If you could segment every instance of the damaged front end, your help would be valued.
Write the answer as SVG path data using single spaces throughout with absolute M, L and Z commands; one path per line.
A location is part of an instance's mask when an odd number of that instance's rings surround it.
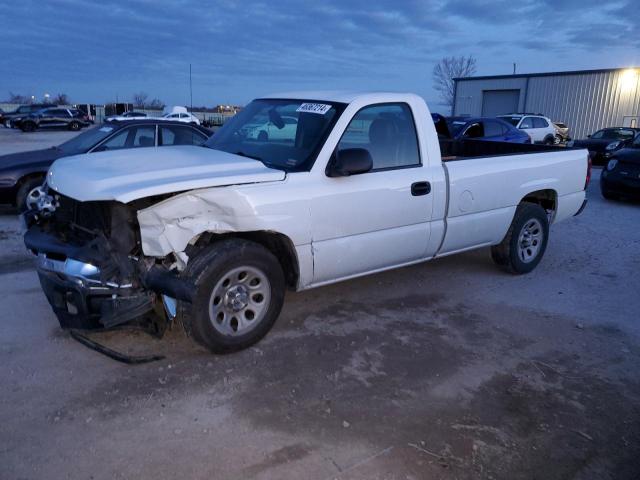
M 44 292 L 62 327 L 87 330 L 106 329 L 133 322 L 142 323 L 147 327 L 151 326 L 161 334 L 167 323 L 176 315 L 176 299 L 190 301 L 191 290 L 188 284 L 178 276 L 170 258 L 158 259 L 144 257 L 142 253 L 136 210 L 146 205 L 133 205 L 112 201 L 81 202 L 47 190 L 45 185 L 37 206 L 23 215 L 28 228 L 24 238 L 25 245 L 37 258 L 37 272 Z

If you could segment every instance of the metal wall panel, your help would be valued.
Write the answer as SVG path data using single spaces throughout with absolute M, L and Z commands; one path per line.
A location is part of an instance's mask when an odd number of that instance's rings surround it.
M 520 88 L 520 111 L 524 112 L 541 113 L 556 121 L 562 121 L 571 127 L 570 135 L 574 138 L 582 138 L 600 128 L 625 125 L 630 127 L 632 119 L 636 117 L 636 124 L 640 127 L 640 71 L 636 69 L 636 76 L 630 75 L 625 69 L 609 71 L 565 75 L 536 76 L 514 78 L 478 79 L 480 80 L 466 79 L 458 81 L 455 114 L 481 115 L 483 90 L 491 90 Z

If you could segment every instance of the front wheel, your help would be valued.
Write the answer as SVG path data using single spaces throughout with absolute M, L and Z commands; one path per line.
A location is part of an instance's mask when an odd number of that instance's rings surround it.
M 68 127 L 70 131 L 76 131 L 80 130 L 80 123 L 74 121 L 70 123 Z
M 515 274 L 523 274 L 532 271 L 541 260 L 545 252 L 548 240 L 549 230 L 549 223 L 546 211 L 540 205 L 524 202 L 518 206 L 510 227 L 501 243 L 492 247 L 491 252 L 494 262 L 507 272 Z
M 23 122 L 21 125 L 21 130 L 24 132 L 32 132 L 36 130 L 36 124 L 32 122 Z
M 285 281 L 281 266 L 275 256 L 264 247 L 256 243 L 241 239 L 230 239 L 217 242 L 205 248 L 190 261 L 183 275 L 195 285 L 195 295 L 193 303 L 179 302 L 179 313 L 188 334 L 197 342 L 215 353 L 228 353 L 246 348 L 258 341 L 268 333 L 279 315 L 284 301 Z

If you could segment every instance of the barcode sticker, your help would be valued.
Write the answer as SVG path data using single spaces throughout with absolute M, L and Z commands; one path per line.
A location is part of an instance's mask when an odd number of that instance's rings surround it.
M 297 112 L 310 113 L 314 113 L 323 115 L 327 113 L 331 109 L 331 105 L 326 104 L 310 103 L 302 103 L 296 110 Z

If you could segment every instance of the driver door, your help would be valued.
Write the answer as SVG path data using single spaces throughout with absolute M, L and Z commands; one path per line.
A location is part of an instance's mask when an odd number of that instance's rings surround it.
M 365 173 L 343 177 L 329 177 L 323 174 L 320 190 L 326 194 L 313 196 L 311 209 L 312 247 L 314 262 L 314 283 L 318 284 L 412 262 L 425 258 L 427 254 L 432 208 L 428 170 L 421 162 L 415 125 L 410 107 L 403 103 L 387 103 L 365 107 L 354 116 L 337 146 L 336 151 L 351 148 L 368 149 L 373 161 L 373 169 Z

